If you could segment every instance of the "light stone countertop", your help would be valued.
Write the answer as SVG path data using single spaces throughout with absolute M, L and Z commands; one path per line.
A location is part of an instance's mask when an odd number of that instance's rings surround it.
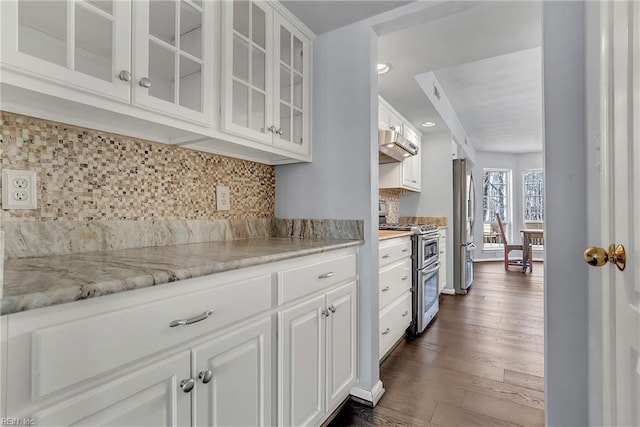
M 8 314 L 141 288 L 242 268 L 299 257 L 363 244 L 361 240 L 281 238 L 258 238 L 163 246 L 55 256 L 9 259 L 4 261 L 4 283 L 0 314 Z
M 379 230 L 378 232 L 379 240 L 385 240 L 393 238 L 403 237 L 407 236 L 411 236 L 414 234 L 413 231 L 408 231 L 386 230 Z

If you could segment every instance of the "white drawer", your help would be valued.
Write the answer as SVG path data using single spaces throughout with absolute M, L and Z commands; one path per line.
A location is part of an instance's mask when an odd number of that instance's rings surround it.
M 412 253 L 412 242 L 410 237 L 399 238 L 391 239 L 380 242 L 379 247 L 379 266 L 381 267 L 395 262 L 407 257 L 411 257 Z
M 412 261 L 410 257 L 385 267 L 380 270 L 379 281 L 379 307 L 382 309 L 402 294 L 411 288 L 412 282 Z
M 278 287 L 278 303 L 283 304 L 301 297 L 321 290 L 339 283 L 349 280 L 354 279 L 356 275 L 357 261 L 356 254 L 350 254 L 342 256 L 319 260 L 317 262 L 283 271 L 279 273 Z
M 405 334 L 406 328 L 410 325 L 412 316 L 412 296 L 411 292 L 406 292 L 387 307 L 381 311 L 380 315 L 379 330 L 379 358 L 383 357 L 396 342 Z
M 74 316 L 72 311 L 87 312 L 83 307 L 70 305 L 60 306 L 60 310 L 67 310 L 69 315 L 63 322 L 51 326 L 46 323 L 47 315 L 39 316 L 39 310 L 25 313 L 12 329 L 9 315 L 8 362 L 12 368 L 8 374 L 7 390 L 13 390 L 8 396 L 7 409 L 16 413 L 31 403 L 35 403 L 73 389 L 76 385 L 145 357 L 201 335 L 235 323 L 258 313 L 270 310 L 272 298 L 272 275 L 265 274 L 260 276 L 229 283 L 217 283 L 216 277 L 191 279 L 180 283 L 162 286 L 181 286 L 188 292 L 190 282 L 198 284 L 199 290 L 160 300 L 156 300 L 93 316 Z M 210 310 L 211 314 L 203 320 L 187 325 L 170 327 L 171 321 L 192 318 Z M 153 292 L 152 288 L 132 292 Z M 120 300 L 126 304 L 125 293 Z

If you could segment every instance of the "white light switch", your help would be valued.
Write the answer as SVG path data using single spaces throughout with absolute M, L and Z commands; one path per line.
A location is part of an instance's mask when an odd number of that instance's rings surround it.
M 217 210 L 220 211 L 226 210 L 230 210 L 230 191 L 229 187 L 223 186 L 216 186 L 217 206 Z
M 2 169 L 2 209 L 6 210 L 13 209 L 37 209 L 37 183 L 35 171 L 25 171 Z

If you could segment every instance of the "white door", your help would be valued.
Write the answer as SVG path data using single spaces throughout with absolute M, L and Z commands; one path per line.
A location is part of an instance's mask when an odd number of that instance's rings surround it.
M 287 426 L 317 425 L 324 413 L 325 351 L 325 332 L 326 318 L 325 296 L 322 295 L 279 313 L 278 337 L 279 341 L 278 380 L 278 390 L 279 404 L 278 424 Z
M 272 379 L 271 375 L 272 349 L 271 318 L 265 318 L 238 331 L 225 335 L 199 346 L 193 348 L 193 377 L 197 383 L 195 390 L 195 419 L 193 425 L 198 426 L 257 426 L 272 425 Z
M 602 275 L 603 297 L 603 394 L 604 424 L 620 426 L 640 426 L 640 2 L 602 2 L 603 41 L 601 96 L 603 101 L 601 113 L 603 130 L 602 135 L 602 240 L 599 244 L 606 247 L 612 243 L 625 245 L 626 253 L 626 268 L 622 271 L 610 264 L 603 267 Z
M 181 381 L 190 378 L 190 352 L 184 351 L 168 357 L 161 361 L 143 366 L 117 379 L 67 400 L 58 405 L 35 411 L 27 417 L 35 419 L 36 425 L 45 426 L 146 426 L 152 427 L 187 426 L 191 424 L 191 395 L 193 390 L 186 392 L 180 388 Z
M 326 388 L 326 408 L 329 413 L 348 396 L 349 392 L 355 381 L 356 377 L 357 310 L 356 283 L 352 282 L 327 293 L 327 308 L 331 314 L 327 318 L 327 328 L 326 351 L 327 357 Z

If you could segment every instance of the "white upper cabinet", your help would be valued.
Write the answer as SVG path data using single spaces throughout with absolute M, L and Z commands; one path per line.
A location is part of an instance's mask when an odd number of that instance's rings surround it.
M 303 155 L 310 155 L 311 54 L 311 40 L 267 2 L 234 1 L 223 3 L 223 84 L 222 131 Z
M 92 1 L 69 0 L 41 1 L 22 1 L 9 0 L 1 2 L 2 14 L 2 67 L 19 73 L 34 76 L 61 85 L 80 89 L 95 94 L 126 102 L 130 100 L 130 86 L 127 80 L 131 72 L 131 5 L 129 1 L 112 0 Z M 32 87 L 36 92 L 39 87 Z
M 154 0 L 152 1 L 134 1 L 134 46 L 133 53 L 134 63 L 132 83 L 133 103 L 141 106 L 206 125 L 212 123 L 212 90 L 213 76 L 212 53 L 213 32 L 212 6 L 211 2 L 184 0 Z
M 421 134 L 404 118 L 387 103 L 383 98 L 379 96 L 378 109 L 378 129 L 392 129 L 400 133 L 409 141 L 418 146 L 418 153 L 400 162 L 383 164 L 379 165 L 379 188 L 386 189 L 403 189 L 417 192 L 421 191 L 421 159 L 423 154 L 421 144 Z

